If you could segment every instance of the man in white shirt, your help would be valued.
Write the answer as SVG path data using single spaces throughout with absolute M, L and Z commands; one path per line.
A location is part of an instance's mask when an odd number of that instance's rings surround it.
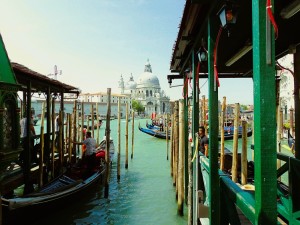
M 159 120 L 160 131 L 163 131 L 164 129 L 164 127 L 163 122 L 164 122 L 162 117 L 160 117 Z
M 97 144 L 95 138 L 91 137 L 91 132 L 86 132 L 86 139 L 82 142 L 75 142 L 73 141 L 74 144 L 85 145 L 86 147 L 86 149 L 82 158 L 83 158 L 83 160 L 87 165 L 87 173 L 84 175 L 86 176 L 90 176 L 93 172 L 94 167 L 95 169 L 96 163 L 96 149 L 98 145 Z
M 27 118 L 25 114 L 24 113 L 24 117 L 20 120 L 21 136 L 21 143 L 24 150 L 21 152 L 20 157 L 19 156 L 21 163 L 24 159 L 24 151 L 27 151 L 27 153 L 30 149 L 31 156 L 31 160 L 33 161 L 37 161 L 37 156 L 35 152 L 33 152 L 34 140 L 34 136 L 36 135 L 34 125 L 32 119 L 29 127 L 30 135 L 27 135 Z M 28 150 L 28 148 L 27 141 L 29 137 L 30 139 L 30 146 Z

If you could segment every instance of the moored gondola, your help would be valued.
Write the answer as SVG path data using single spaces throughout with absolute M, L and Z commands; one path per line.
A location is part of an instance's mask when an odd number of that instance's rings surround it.
M 154 137 L 162 139 L 166 139 L 167 135 L 166 136 L 166 132 L 162 132 L 156 129 L 152 129 L 144 128 L 141 127 L 139 123 L 139 130 L 142 131 L 142 132 Z M 168 139 L 170 139 L 170 132 L 168 135 Z
M 104 159 L 105 155 L 103 152 L 103 146 L 105 141 L 102 141 L 96 151 L 96 162 L 92 174 L 87 174 L 87 167 L 84 162 L 81 164 L 77 164 L 71 167 L 64 173 L 47 184 L 33 192 L 22 196 L 2 196 L 3 220 L 3 224 L 24 224 L 24 220 L 27 224 L 41 218 L 46 213 L 58 210 L 62 207 L 67 206 L 70 202 L 78 200 L 79 197 L 83 197 L 88 193 L 90 189 L 98 184 L 104 176 L 106 168 L 106 164 Z M 112 158 L 114 151 L 114 146 L 112 143 L 110 146 L 110 154 Z

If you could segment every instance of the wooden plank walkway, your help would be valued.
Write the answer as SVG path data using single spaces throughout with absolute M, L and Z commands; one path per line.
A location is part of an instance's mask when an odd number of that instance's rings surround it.
M 248 225 L 252 224 L 248 218 L 246 217 L 245 216 L 239 208 L 239 207 L 236 206 L 237 211 L 241 224 L 246 225 Z
M 252 225 L 252 224 L 249 219 L 245 217 L 241 210 L 236 206 L 237 211 L 238 213 L 238 217 L 239 215 L 241 225 Z M 209 225 L 209 218 L 200 218 L 200 224 L 203 225 Z M 287 225 L 287 223 L 286 223 L 279 218 L 278 219 L 278 224 L 285 225 Z
M 238 207 L 236 207 L 240 221 L 242 225 L 252 225 L 252 224 L 249 219 L 247 219 Z M 200 218 L 200 224 L 203 225 L 209 225 L 209 218 Z

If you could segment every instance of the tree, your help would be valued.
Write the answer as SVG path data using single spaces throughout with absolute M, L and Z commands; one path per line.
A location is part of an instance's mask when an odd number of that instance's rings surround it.
M 248 109 L 248 106 L 246 105 L 242 105 L 241 104 L 240 109 L 243 111 Z
M 142 103 L 136 100 L 132 100 L 132 107 L 134 110 L 134 111 L 138 112 L 139 115 L 141 113 L 144 112 L 144 108 L 142 104 L 140 104 Z

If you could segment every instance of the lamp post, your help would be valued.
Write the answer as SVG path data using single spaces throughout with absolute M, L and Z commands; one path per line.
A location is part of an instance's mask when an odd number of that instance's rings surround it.
M 237 6 L 228 1 L 222 6 L 222 7 L 217 14 L 219 16 L 221 23 L 221 24 L 223 28 L 227 28 L 228 32 L 228 37 L 230 34 L 230 26 L 236 23 L 237 15 Z
M 54 74 L 49 74 L 46 76 L 54 76 L 54 79 L 57 80 L 57 75 L 59 75 L 57 74 L 62 75 L 62 70 L 58 70 L 57 65 L 54 65 Z
M 207 51 L 202 47 L 201 47 L 197 53 L 198 58 L 199 62 L 202 62 L 207 61 L 208 57 Z

